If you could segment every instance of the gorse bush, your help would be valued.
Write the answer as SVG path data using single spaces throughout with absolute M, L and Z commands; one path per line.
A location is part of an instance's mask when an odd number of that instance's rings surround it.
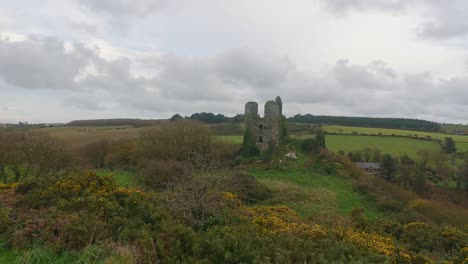
M 142 185 L 148 188 L 155 190 L 161 190 L 165 189 L 171 185 L 174 185 L 183 181 L 189 178 L 193 172 L 191 164 L 185 162 L 173 160 L 147 160 L 140 163 L 139 169 L 141 176 L 139 177 Z
M 394 261 L 398 263 L 417 263 L 421 260 L 435 258 L 456 261 L 465 257 L 464 249 L 467 245 L 466 232 L 456 228 L 444 228 L 422 223 L 412 223 L 404 225 L 394 221 L 389 221 L 373 224 L 369 222 L 361 223 L 363 210 L 355 210 L 353 217 L 357 225 L 353 226 L 342 222 L 331 222 L 320 224 L 300 218 L 297 212 L 286 206 L 246 206 L 240 199 L 250 203 L 256 200 L 244 189 L 258 184 L 252 178 L 235 174 L 224 177 L 213 175 L 192 175 L 189 179 L 173 185 L 161 192 L 147 192 L 137 189 L 116 187 L 111 177 L 98 177 L 93 172 L 36 183 L 34 188 L 24 188 L 22 193 L 17 193 L 19 201 L 14 209 L 16 217 L 6 227 L 10 243 L 27 251 L 21 259 L 27 262 L 49 261 L 53 258 L 67 260 L 102 263 L 155 263 L 266 263 L 382 263 Z M 232 187 L 233 192 L 229 191 L 230 184 L 224 184 L 236 178 L 238 187 Z

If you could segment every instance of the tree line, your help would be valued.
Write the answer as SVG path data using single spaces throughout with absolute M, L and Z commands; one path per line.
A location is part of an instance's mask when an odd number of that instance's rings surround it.
M 360 117 L 331 116 L 317 116 L 309 114 L 302 115 L 298 114 L 288 118 L 288 122 L 299 123 L 322 124 L 331 124 L 349 126 L 372 127 L 380 128 L 399 129 L 417 130 L 430 131 L 440 131 L 441 127 L 438 123 L 429 121 L 416 119 L 394 118 L 382 118 Z

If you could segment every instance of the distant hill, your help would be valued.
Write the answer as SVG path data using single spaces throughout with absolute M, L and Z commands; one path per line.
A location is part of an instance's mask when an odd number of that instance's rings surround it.
M 75 120 L 70 122 L 65 125 L 68 126 L 132 126 L 136 127 L 149 126 L 160 124 L 161 122 L 165 122 L 167 120 L 161 119 L 160 120 L 154 119 L 146 119 L 148 120 L 140 119 L 127 119 L 121 118 L 119 119 L 106 119 L 84 120 Z
M 384 128 L 399 129 L 416 130 L 425 131 L 441 131 L 441 125 L 435 122 L 428 121 L 424 120 L 415 119 L 395 118 L 382 118 L 360 117 L 329 116 L 317 116 L 308 114 L 304 115 L 299 114 L 288 118 L 288 122 L 298 123 L 319 124 L 329 124 L 349 126 L 368 127 Z
M 368 127 L 413 130 L 438 132 L 442 131 L 442 126 L 438 123 L 425 120 L 398 118 L 383 118 L 361 117 L 327 116 L 317 116 L 309 114 L 302 115 L 298 114 L 287 119 L 289 123 L 322 124 L 342 125 L 347 126 Z M 197 120 L 208 124 L 239 123 L 243 123 L 243 115 L 239 114 L 233 117 L 225 116 L 221 114 L 217 114 L 202 112 L 204 113 L 195 113 L 190 116 L 183 117 L 179 115 L 175 115 L 169 119 L 150 119 L 146 120 L 142 119 L 107 119 L 85 120 L 77 120 L 69 122 L 66 126 L 125 126 L 125 125 L 138 127 L 155 125 L 168 120 L 185 119 Z

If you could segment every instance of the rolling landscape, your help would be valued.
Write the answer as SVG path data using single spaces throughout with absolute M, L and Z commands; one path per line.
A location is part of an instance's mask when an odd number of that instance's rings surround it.
M 212 0 L 189 1 L 141 0 L 60 0 L 26 1 L 0 1 L 0 264 L 297 264 L 468 264 L 468 23 L 468 2 L 461 0 L 316 0 L 312 1 Z

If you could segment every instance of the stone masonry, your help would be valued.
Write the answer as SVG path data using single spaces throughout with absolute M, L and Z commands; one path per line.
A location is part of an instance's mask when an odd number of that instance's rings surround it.
M 261 153 L 265 153 L 270 146 L 275 147 L 279 145 L 280 141 L 280 123 L 282 116 L 282 104 L 281 99 L 279 96 L 273 101 L 269 101 L 265 103 L 264 112 L 264 118 L 260 117 L 258 113 L 258 104 L 255 102 L 248 102 L 245 106 L 244 122 L 246 127 L 246 130 L 250 132 L 252 137 L 256 140 L 256 145 Z

